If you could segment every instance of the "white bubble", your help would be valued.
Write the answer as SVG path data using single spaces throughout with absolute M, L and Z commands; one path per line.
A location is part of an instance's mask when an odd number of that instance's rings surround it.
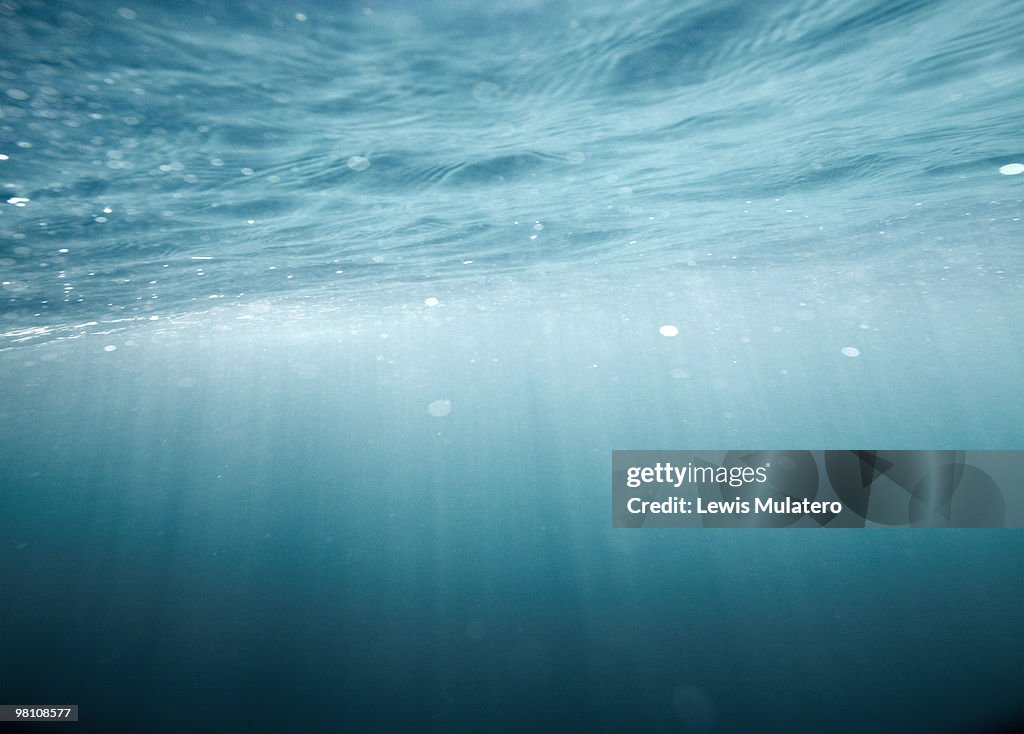
M 347 162 L 347 166 L 354 171 L 365 171 L 371 166 L 370 161 L 366 157 L 360 156 L 351 156 Z
M 304 22 L 308 19 L 307 15 L 301 12 L 297 12 L 294 16 L 296 20 L 300 22 Z
M 137 18 L 137 13 L 129 8 L 120 8 L 117 12 L 119 16 L 127 20 L 133 20 Z
M 105 352 L 113 352 L 117 350 L 117 347 L 114 345 L 107 345 L 103 348 Z
M 431 308 L 435 307 L 439 305 L 439 300 L 435 297 L 428 297 L 424 302 L 426 306 Z
M 1018 163 L 1011 163 L 1000 167 L 999 172 L 1004 175 L 1016 175 L 1024 173 L 1024 164 Z
M 6 94 L 11 98 L 17 100 L 24 100 L 28 99 L 29 95 L 28 93 L 20 89 L 15 88 L 11 88 L 6 90 Z
M 685 370 L 677 368 L 670 370 L 671 377 L 675 379 L 686 379 L 690 376 Z
M 659 332 L 662 336 L 669 337 L 674 337 L 678 335 L 679 331 L 678 327 L 670 324 L 665 324 L 667 325 L 663 325 L 659 328 Z
M 444 399 L 432 401 L 427 407 L 427 411 L 431 416 L 439 418 L 444 417 L 450 414 L 452 410 L 452 405 L 450 400 Z
M 841 353 L 845 356 L 853 358 L 861 355 L 860 350 L 854 347 L 848 347 L 841 348 Z
M 583 163 L 587 158 L 586 154 L 581 151 L 572 151 L 567 154 L 566 158 L 569 163 L 575 165 Z

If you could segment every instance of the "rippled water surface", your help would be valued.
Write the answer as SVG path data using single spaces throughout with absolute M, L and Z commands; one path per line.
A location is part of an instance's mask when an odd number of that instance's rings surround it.
M 2 703 L 78 702 L 87 731 L 413 731 L 968 731 L 1018 720 L 1024 671 L 1024 541 L 1020 532 L 612 532 L 608 512 L 611 449 L 1024 448 L 1024 236 L 1024 11 L 1014 0 L 755 2 L 417 2 L 0 0 L 0 602 Z
M 782 3 L 383 3 L 378 5 L 190 2 L 175 5 L 12 1 L 3 5 L 2 106 L 5 318 L 8 329 L 193 312 L 214 305 L 308 299 L 315 310 L 361 303 L 418 306 L 427 290 L 490 302 L 518 287 L 630 290 L 651 280 L 704 278 L 721 271 L 866 279 L 877 287 L 907 277 L 911 293 L 954 288 L 1018 296 L 1021 183 L 999 168 L 1021 160 L 1021 12 L 1014 2 Z

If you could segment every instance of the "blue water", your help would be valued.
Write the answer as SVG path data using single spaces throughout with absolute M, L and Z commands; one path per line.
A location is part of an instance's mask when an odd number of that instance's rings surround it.
M 0 704 L 80 704 L 81 730 L 104 732 L 569 732 L 959 732 L 1011 730 L 1024 716 L 1024 534 L 1020 531 L 612 531 L 609 513 L 611 449 L 1024 449 L 1024 260 L 1021 253 L 1024 188 L 1024 15 L 1018 2 L 359 2 L 0 2 Z

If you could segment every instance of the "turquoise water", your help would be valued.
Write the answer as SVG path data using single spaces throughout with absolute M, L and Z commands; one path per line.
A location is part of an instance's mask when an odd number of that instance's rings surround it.
M 1011 730 L 1024 714 L 1024 535 L 1019 531 L 612 531 L 609 513 L 611 449 L 791 448 L 1024 449 L 1022 239 L 1024 16 L 1015 2 L 638 3 L 584 2 L 141 3 L 0 1 L 0 12 L 0 695 L 1 703 L 79 703 L 82 731 L 957 732 Z

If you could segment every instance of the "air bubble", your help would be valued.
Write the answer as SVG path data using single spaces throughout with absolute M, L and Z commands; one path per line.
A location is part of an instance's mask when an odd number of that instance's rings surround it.
M 441 418 L 450 414 L 452 410 L 452 405 L 450 400 L 444 399 L 432 401 L 427 407 L 427 412 L 433 417 Z
M 347 164 L 348 167 L 353 170 L 359 172 L 367 170 L 371 165 L 368 158 L 361 156 L 353 156 L 348 159 Z

